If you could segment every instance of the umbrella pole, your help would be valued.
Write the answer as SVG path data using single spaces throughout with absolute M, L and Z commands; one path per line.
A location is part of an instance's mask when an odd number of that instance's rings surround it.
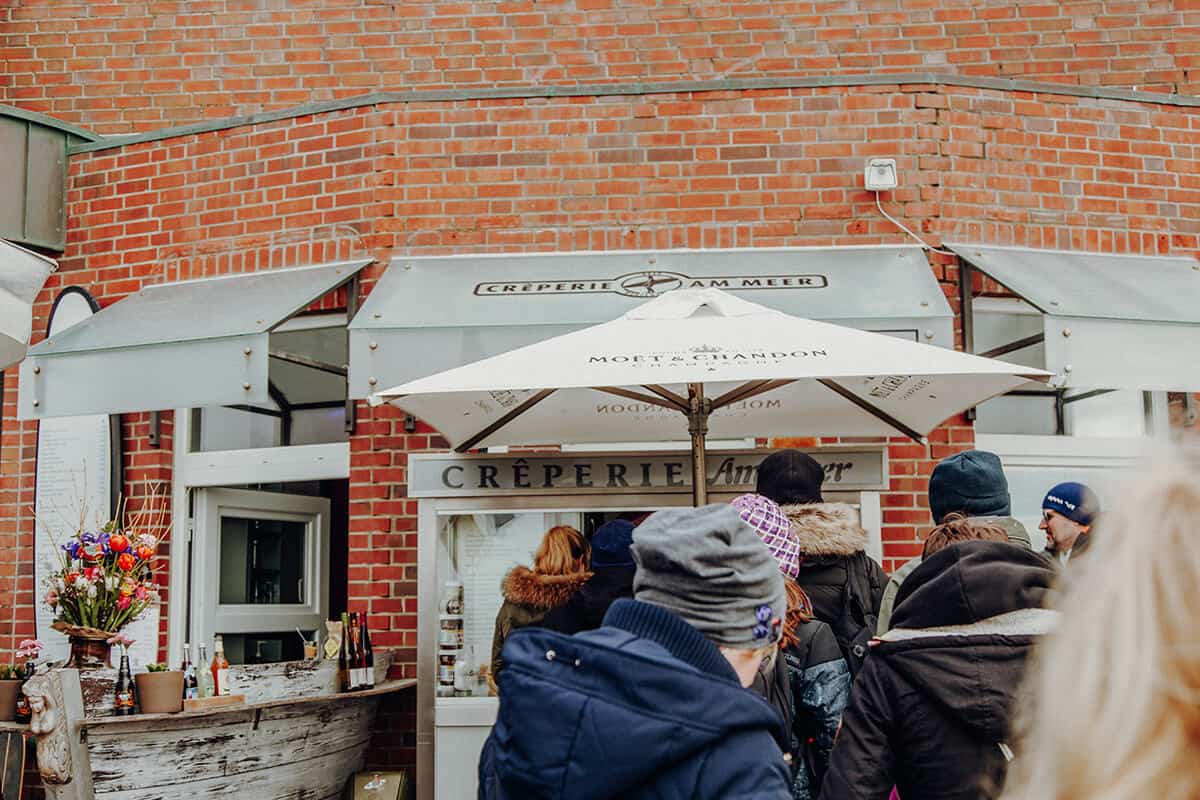
M 691 439 L 692 481 L 694 506 L 698 507 L 707 504 L 707 477 L 705 443 L 708 427 L 708 418 L 710 410 L 710 401 L 705 400 L 703 383 L 689 383 L 688 388 L 689 401 L 688 426 Z

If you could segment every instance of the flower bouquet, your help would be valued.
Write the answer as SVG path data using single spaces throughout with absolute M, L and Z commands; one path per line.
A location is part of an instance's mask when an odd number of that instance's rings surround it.
M 109 640 L 146 608 L 159 600 L 154 574 L 160 539 L 146 530 L 163 528 L 149 524 L 153 515 L 139 514 L 124 522 L 127 516 L 123 506 L 117 517 L 93 531 L 84 530 L 82 526 L 59 548 L 59 567 L 48 576 L 48 589 L 44 599 L 57 615 L 52 627 L 68 635 L 72 644 L 72 661 L 79 667 L 89 656 L 107 664 Z

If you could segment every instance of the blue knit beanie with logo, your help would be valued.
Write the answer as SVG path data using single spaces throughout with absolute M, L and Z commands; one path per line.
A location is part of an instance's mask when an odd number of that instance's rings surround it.
M 1042 504 L 1043 510 L 1052 510 L 1082 525 L 1091 525 L 1100 512 L 1099 497 L 1086 485 L 1076 482 L 1063 482 L 1051 488 L 1045 497 Z

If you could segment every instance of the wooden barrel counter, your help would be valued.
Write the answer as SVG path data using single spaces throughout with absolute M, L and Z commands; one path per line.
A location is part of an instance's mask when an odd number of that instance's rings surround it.
M 31 728 L 38 740 L 38 766 L 49 800 L 178 800 L 237 796 L 262 800 L 332 800 L 341 796 L 348 778 L 361 768 L 381 697 L 416 685 L 414 680 L 386 680 L 387 663 L 377 665 L 377 684 L 373 689 L 338 694 L 335 662 L 313 661 L 231 667 L 230 683 L 235 693 L 246 695 L 244 704 L 171 714 L 112 716 L 111 688 L 116 672 L 57 669 L 31 679 L 29 687 L 45 700 L 38 702 Z

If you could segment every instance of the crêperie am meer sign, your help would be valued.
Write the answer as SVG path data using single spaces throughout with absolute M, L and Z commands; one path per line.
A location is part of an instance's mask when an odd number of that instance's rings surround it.
M 442 497 L 545 494 L 608 493 L 691 493 L 691 460 L 688 451 L 658 451 L 646 453 L 507 454 L 503 455 L 417 454 L 410 456 L 409 497 Z M 825 469 L 824 491 L 885 491 L 888 483 L 886 452 L 881 448 L 835 448 L 808 451 Z M 758 465 L 772 450 L 711 450 L 707 457 L 709 492 L 753 492 Z

